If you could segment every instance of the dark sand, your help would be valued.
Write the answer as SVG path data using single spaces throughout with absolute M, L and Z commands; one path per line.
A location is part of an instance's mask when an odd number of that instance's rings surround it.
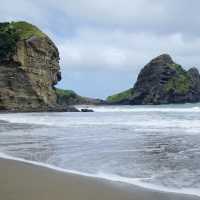
M 61 172 L 43 167 L 17 161 L 10 160 L 4 159 L 0 159 L 0 200 L 200 200 L 200 197 L 171 193 L 155 191 L 148 189 L 141 188 L 136 186 L 117 182 L 113 182 L 97 178 L 93 178 L 84 176 Z

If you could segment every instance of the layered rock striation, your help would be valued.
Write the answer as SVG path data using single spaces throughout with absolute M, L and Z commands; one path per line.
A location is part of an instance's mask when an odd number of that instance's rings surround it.
M 200 76 L 198 71 L 195 67 L 187 71 L 183 69 L 181 65 L 175 63 L 169 55 L 164 54 L 157 57 L 152 60 L 143 68 L 139 74 L 136 82 L 133 88 L 119 94 L 108 97 L 108 102 L 112 104 L 132 104 L 136 105 L 155 104 L 185 103 L 200 102 Z
M 66 110 L 73 111 L 74 109 L 60 106 L 57 101 L 57 95 L 54 87 L 61 79 L 61 75 L 59 63 L 59 53 L 57 48 L 50 38 L 42 32 L 36 27 L 26 22 L 13 22 L 11 23 L 1 23 L 0 26 L 0 110 L 9 111 L 18 111 L 22 112 L 31 111 L 53 111 Z

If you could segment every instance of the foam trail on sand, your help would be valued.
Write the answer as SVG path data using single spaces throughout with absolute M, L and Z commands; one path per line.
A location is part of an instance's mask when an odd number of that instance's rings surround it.
M 3 153 L 0 153 L 0 158 L 6 159 L 8 160 L 12 160 L 29 164 L 37 166 L 39 166 L 54 170 L 62 172 L 69 173 L 76 175 L 84 176 L 93 178 L 97 178 L 115 182 L 119 182 L 133 185 L 138 186 L 142 188 L 151 189 L 157 191 L 173 193 L 182 194 L 199 196 L 200 198 L 200 193 L 198 189 L 182 189 L 184 190 L 167 189 L 163 187 L 159 187 L 154 185 L 148 184 L 146 184 L 142 182 L 138 179 L 123 177 L 111 174 L 107 174 L 100 172 L 99 172 L 96 174 L 83 173 L 78 171 L 70 170 L 65 169 L 48 164 L 46 164 L 34 161 L 31 161 L 15 157 L 7 155 Z

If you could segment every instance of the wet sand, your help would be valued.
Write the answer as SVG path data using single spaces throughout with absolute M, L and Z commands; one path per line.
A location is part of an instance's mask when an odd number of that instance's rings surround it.
M 89 177 L 62 172 L 51 169 L 22 162 L 11 160 L 4 159 L 0 159 L 0 199 L 3 200 L 200 200 L 200 197 L 197 197 L 188 195 L 171 193 L 161 192 L 143 188 L 136 186 L 123 183 L 115 182 L 110 181 L 102 179 Z

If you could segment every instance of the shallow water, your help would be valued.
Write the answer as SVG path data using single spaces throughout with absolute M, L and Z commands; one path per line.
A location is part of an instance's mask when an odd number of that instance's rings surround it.
M 168 188 L 169 190 L 192 191 L 198 192 L 200 189 L 200 104 L 187 104 L 183 105 L 153 106 L 124 106 L 92 107 L 97 112 L 91 113 L 33 113 L 11 114 L 0 114 L 0 151 L 6 154 L 16 157 L 48 164 L 69 170 L 106 177 L 112 179 L 153 186 L 159 188 Z

